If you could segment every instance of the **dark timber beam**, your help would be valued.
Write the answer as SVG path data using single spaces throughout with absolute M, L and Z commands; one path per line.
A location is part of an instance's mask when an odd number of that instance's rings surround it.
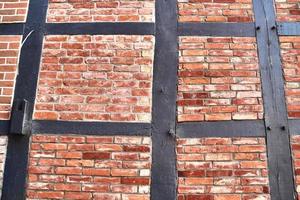
M 176 119 L 176 107 L 177 85 L 178 50 L 177 25 L 177 0 L 155 0 L 156 14 L 155 55 L 154 57 L 153 90 L 152 121 L 152 161 L 151 184 L 151 200 L 174 200 L 178 197 L 176 196 L 177 188 L 176 155 L 175 149 L 176 147 L 175 133 Z
M 0 135 L 8 135 L 9 129 L 9 125 L 10 121 L 8 120 L 0 120 Z
M 42 28 L 45 21 L 48 2 L 48 0 L 30 0 L 29 5 L 27 20 L 23 37 L 23 39 L 31 32 L 33 33 L 28 37 L 21 50 L 19 64 L 19 73 L 16 80 L 14 99 L 25 99 L 33 105 L 35 100 L 37 82 L 43 41 L 43 33 Z M 24 200 L 26 195 L 26 184 L 29 143 L 29 137 L 27 136 L 10 135 L 8 139 L 8 143 L 3 182 L 2 196 L 1 200 Z M 32 116 L 33 107 L 32 105 L 29 110 Z
M 80 35 L 84 34 L 95 35 L 111 35 L 115 34 L 138 35 L 154 35 L 154 23 L 130 23 L 124 22 L 120 23 L 98 22 L 96 23 L 47 23 L 45 26 L 45 34 L 48 35 Z
M 187 23 L 179 23 L 178 26 L 178 31 L 180 36 L 224 36 L 255 37 L 255 27 L 254 23 L 194 23 L 196 22 L 189 23 L 185 22 Z
M 288 123 L 284 89 L 284 82 L 280 56 L 280 49 L 276 27 L 274 5 L 272 0 L 254 0 L 253 4 L 256 21 L 258 50 L 259 56 L 263 98 L 264 102 L 265 121 L 267 140 L 268 166 L 271 200 L 291 200 L 295 199 L 295 190 L 293 180 L 292 158 L 291 154 L 289 136 L 289 128 Z
M 23 33 L 24 25 L 26 24 L 22 23 L 15 23 L 11 24 L 0 24 L 0 35 L 22 35 Z
M 300 35 L 300 22 L 278 22 L 277 24 L 278 30 L 278 34 L 284 36 L 295 36 Z
M 214 137 L 265 137 L 265 128 L 263 120 L 248 120 L 246 121 L 227 121 L 205 122 L 186 122 L 177 124 L 176 133 L 178 137 L 183 138 L 191 138 Z
M 150 136 L 151 132 L 151 124 L 149 123 L 112 122 L 98 122 L 66 121 L 58 121 L 38 120 L 34 120 L 32 126 L 32 134 L 74 134 L 88 135 L 111 136 L 115 135 L 136 136 Z

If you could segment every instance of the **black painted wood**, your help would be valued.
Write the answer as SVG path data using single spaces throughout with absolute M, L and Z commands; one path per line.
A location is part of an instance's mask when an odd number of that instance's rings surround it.
M 45 34 L 48 35 L 73 35 L 88 34 L 92 35 L 101 34 L 107 35 L 107 34 L 111 35 L 116 34 L 142 35 L 154 35 L 154 23 L 126 23 L 128 22 L 120 23 L 98 22 L 96 23 L 47 23 L 45 26 Z
M 114 135 L 137 136 L 150 136 L 151 132 L 151 123 L 143 123 L 109 122 L 91 122 L 59 121 L 37 120 L 33 120 L 32 127 L 32 134 L 71 134 L 92 135 L 109 136 Z
M 278 34 L 282 36 L 293 36 L 300 35 L 300 22 L 278 22 L 277 24 L 278 30 Z
M 23 38 L 33 30 L 32 34 L 28 37 L 21 50 L 19 64 L 19 73 L 16 80 L 14 99 L 25 99 L 34 105 L 40 61 L 43 39 L 43 33 L 42 28 L 45 21 L 48 2 L 48 0 L 30 0 L 28 14 Z M 27 170 L 29 143 L 29 137 L 25 136 L 10 135 L 8 141 L 7 153 L 6 158 L 4 174 L 2 194 L 2 200 L 21 200 L 25 199 L 26 192 L 25 190 L 26 184 Z M 31 106 L 30 111 L 32 116 L 33 106 Z
M 214 137 L 265 137 L 265 128 L 263 120 L 248 120 L 246 121 L 226 121 L 204 122 L 186 122 L 177 124 L 176 133 L 178 137 L 183 138 L 191 138 Z
M 10 122 L 9 120 L 0 120 L 0 135 L 8 135 L 9 130 L 9 126 Z
M 261 28 L 257 31 L 257 37 L 262 85 L 263 98 L 264 102 L 265 120 L 267 139 L 268 165 L 269 169 L 269 178 L 271 198 L 273 200 L 290 200 L 295 199 L 295 190 L 293 180 L 293 173 L 291 155 L 289 137 L 289 129 L 287 119 L 287 113 L 285 101 L 284 86 L 284 82 L 280 58 L 280 50 L 276 26 L 273 0 L 254 0 L 253 2 L 256 21 L 256 26 Z
M 0 24 L 0 35 L 21 35 L 23 34 L 24 26 L 26 24 L 22 23 L 15 23 L 11 24 Z
M 156 0 L 156 34 L 154 63 L 153 94 L 152 117 L 152 156 L 151 189 L 151 200 L 175 200 L 177 191 L 176 152 L 175 154 L 176 143 L 175 138 L 170 135 L 169 133 L 175 134 L 176 118 L 177 72 L 178 61 L 177 14 L 177 0 Z
M 179 23 L 178 26 L 178 34 L 181 36 L 195 36 L 199 35 L 206 36 L 231 36 L 250 37 L 254 37 L 255 35 L 255 27 L 254 23 L 199 23 L 191 22 L 193 23 L 186 22 L 184 23 Z

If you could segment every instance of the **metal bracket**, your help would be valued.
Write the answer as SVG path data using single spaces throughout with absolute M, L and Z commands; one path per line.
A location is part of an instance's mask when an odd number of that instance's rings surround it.
M 30 135 L 31 133 L 31 125 L 30 108 L 30 104 L 27 100 L 23 99 L 24 100 L 18 99 L 13 102 L 13 106 L 11 116 L 10 125 L 10 129 L 9 133 L 11 134 L 18 135 Z

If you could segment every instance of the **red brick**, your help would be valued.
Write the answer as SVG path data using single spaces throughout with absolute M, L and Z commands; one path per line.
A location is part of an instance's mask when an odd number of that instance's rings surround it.
M 33 135 L 30 151 L 29 170 L 28 178 L 27 199 L 101 199 L 110 200 L 120 199 L 121 195 L 128 199 L 150 200 L 150 169 L 151 165 L 150 138 L 146 137 L 116 136 L 88 136 L 84 135 L 80 136 L 67 135 L 63 136 L 51 135 L 43 135 Z
M 28 0 L 4 0 L 0 2 L 1 9 L 0 14 L 0 23 L 14 23 L 25 22 L 26 18 L 27 11 L 29 2 Z
M 181 177 L 203 177 L 205 175 L 205 171 L 203 170 L 199 170 L 195 171 L 178 171 L 178 176 Z
M 265 199 L 270 199 L 269 189 L 267 161 L 265 157 L 266 151 L 264 138 L 246 138 L 202 138 L 201 139 L 191 138 L 177 139 L 177 159 L 178 181 L 178 200 L 210 199 L 217 200 L 243 200 L 247 198 L 257 197 Z M 205 158 L 205 161 L 199 160 L 201 156 Z
M 104 160 L 109 159 L 111 154 L 110 153 L 96 152 L 85 152 L 84 154 L 83 152 L 82 158 L 85 159 L 102 159 Z
M 134 146 L 132 145 L 130 146 L 125 146 L 123 147 L 125 152 L 150 152 L 150 148 L 148 146 L 144 145 L 136 146 L 138 145 Z
M 179 38 L 179 49 L 180 53 L 179 64 L 179 80 L 177 104 L 178 108 L 178 121 L 213 121 L 234 120 L 261 119 L 263 116 L 263 107 L 261 95 L 258 61 L 255 38 L 247 37 L 210 37 L 188 36 Z M 190 4 L 191 7 L 196 5 Z
M 154 42 L 154 37 L 149 35 L 144 36 L 140 35 L 135 36 L 129 35 L 83 35 L 67 36 L 57 35 L 55 36 L 46 36 L 43 49 L 41 68 L 38 85 L 37 97 L 34 115 L 35 119 L 48 120 L 81 121 L 116 121 L 147 122 L 151 122 L 151 95 Z M 73 4 L 78 5 L 76 2 L 51 2 L 50 5 L 57 5 L 57 11 L 55 11 L 50 7 L 51 12 L 61 12 L 65 12 L 66 8 L 60 11 L 61 6 L 69 6 Z M 12 81 L 0 82 L 0 84 L 9 84 L 13 85 Z M 7 98 L 3 99 L 8 103 L 12 100 Z M 143 4 L 147 2 L 142 1 L 138 3 Z M 134 6 L 130 2 L 127 6 Z M 96 2 L 90 2 L 92 5 Z
M 133 177 L 122 177 L 121 182 L 122 184 L 135 185 L 149 185 L 150 183 L 150 182 L 149 178 Z
M 63 2 L 65 1 L 50 1 L 48 12 L 47 21 L 50 22 L 54 22 L 58 23 L 63 22 L 120 22 L 154 22 L 154 1 L 146 0 L 135 2 L 118 1 L 106 2 L 94 2 L 89 0 L 83 3 L 78 1 Z

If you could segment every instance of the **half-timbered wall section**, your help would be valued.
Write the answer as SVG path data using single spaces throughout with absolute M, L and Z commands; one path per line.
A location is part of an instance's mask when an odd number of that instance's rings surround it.
M 0 184 L 2 200 L 46 200 L 50 199 L 87 200 L 297 200 L 300 192 L 300 163 L 300 10 L 298 1 L 270 0 L 0 0 Z

